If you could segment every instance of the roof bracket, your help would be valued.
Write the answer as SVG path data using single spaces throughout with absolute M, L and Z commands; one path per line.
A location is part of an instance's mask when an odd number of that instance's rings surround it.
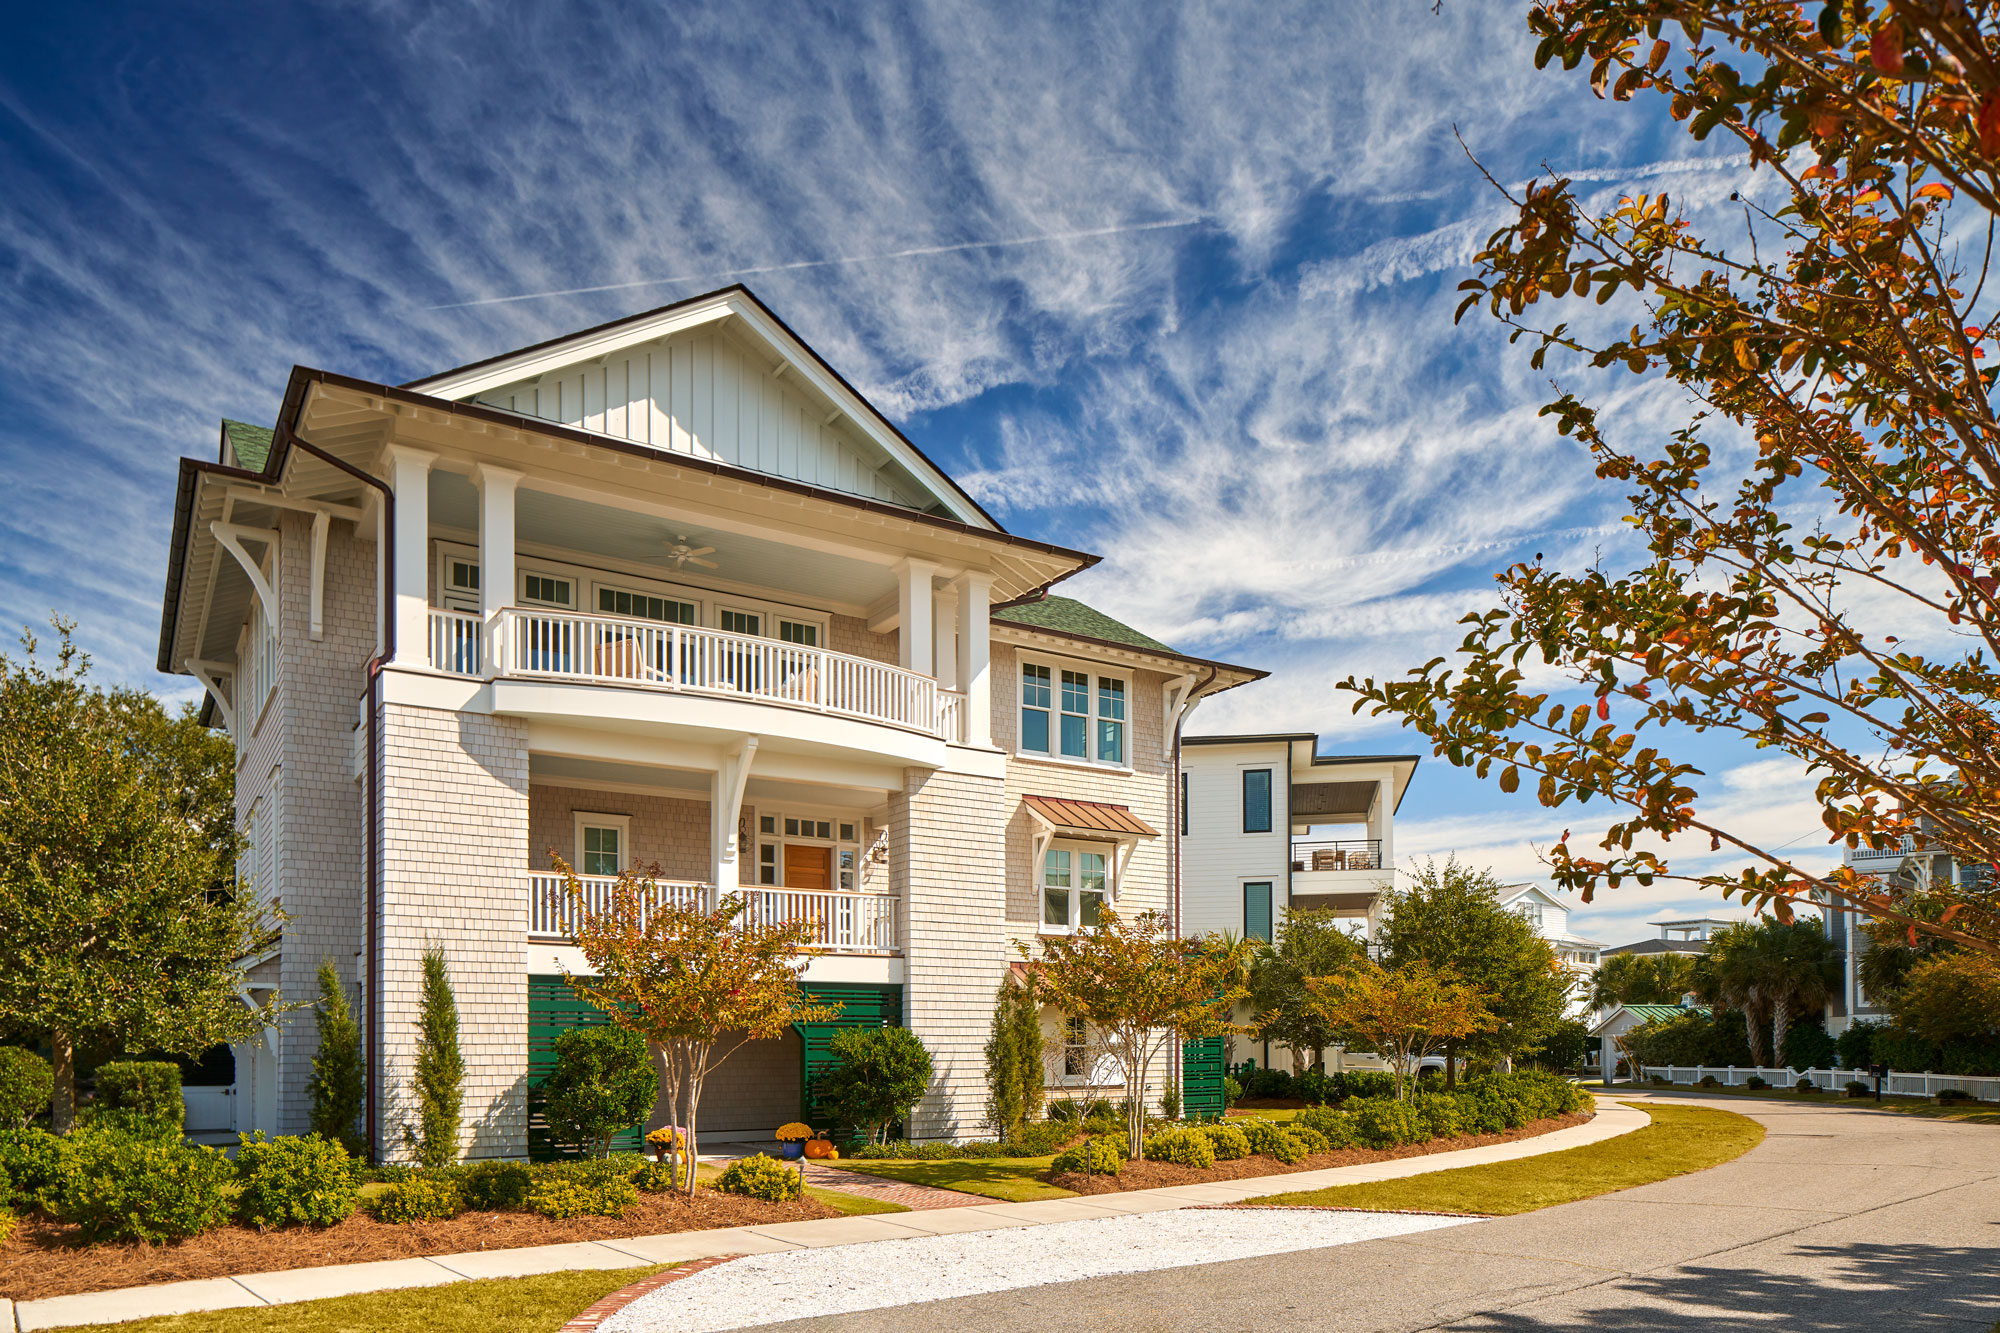
M 267 623 L 275 631 L 280 625 L 275 592 L 256 561 L 251 558 L 242 544 L 245 539 L 264 542 L 275 552 L 280 536 L 276 531 L 216 521 L 211 523 L 210 528 L 217 541 L 237 559 L 252 583 L 264 611 Z
M 327 543 L 330 520 L 328 513 L 322 511 L 314 514 L 311 533 L 311 563 L 309 637 L 314 642 L 321 641 L 323 630 L 324 587 Z
M 233 671 L 227 664 L 189 658 L 182 664 L 204 687 L 223 719 L 226 728 L 233 733 L 235 729 L 234 711 L 231 703 L 219 683 L 221 677 L 228 675 L 233 678 Z

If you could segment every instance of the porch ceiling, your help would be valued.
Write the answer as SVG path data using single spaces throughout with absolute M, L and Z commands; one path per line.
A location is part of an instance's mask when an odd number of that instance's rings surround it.
M 703 771 L 530 753 L 530 778 L 531 784 L 655 792 L 665 796 L 706 801 L 709 795 L 709 774 Z M 848 807 L 865 810 L 880 806 L 886 795 L 881 789 L 862 786 L 814 783 L 755 776 L 754 770 L 745 788 L 745 802 Z
M 653 577 L 697 587 L 741 585 L 861 609 L 896 592 L 896 576 L 889 567 L 741 533 L 702 529 L 698 526 L 524 487 L 516 495 L 516 535 L 518 545 L 573 552 L 583 564 L 593 557 L 645 568 Z M 479 497 L 470 477 L 436 470 L 430 481 L 430 511 L 432 523 L 475 535 L 478 528 Z M 690 546 L 716 548 L 703 557 L 719 565 L 712 572 L 692 565 L 678 571 L 665 557 L 667 549 L 684 538 Z

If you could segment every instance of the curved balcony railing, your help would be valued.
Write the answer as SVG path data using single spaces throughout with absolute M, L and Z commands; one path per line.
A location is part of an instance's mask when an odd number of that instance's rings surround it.
M 954 741 L 963 734 L 962 696 L 939 689 L 934 678 L 886 663 L 814 647 L 724 631 L 621 617 L 508 607 L 498 615 L 496 642 L 485 642 L 478 617 L 435 609 L 430 612 L 431 664 L 436 671 L 479 676 L 490 659 L 497 677 L 585 682 L 754 700 L 885 724 Z
M 889 895 L 747 886 L 739 890 L 747 905 L 737 921 L 766 925 L 806 922 L 814 928 L 808 946 L 833 952 L 887 953 L 897 951 L 896 898 Z M 531 937 L 565 939 L 573 937 L 576 906 L 565 893 L 560 875 L 534 872 L 530 877 L 528 933 Z M 654 901 L 707 911 L 714 908 L 718 899 L 713 887 L 695 883 L 656 881 Z M 615 878 L 588 876 L 579 878 L 587 911 L 609 908 Z

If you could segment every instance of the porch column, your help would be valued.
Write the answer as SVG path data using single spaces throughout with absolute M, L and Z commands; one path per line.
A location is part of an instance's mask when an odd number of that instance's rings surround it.
M 937 566 L 925 561 L 908 559 L 897 564 L 899 611 L 899 662 L 902 667 L 926 675 L 934 674 L 933 590 L 931 585 Z
M 429 521 L 428 474 L 436 454 L 394 444 L 388 449 L 395 506 L 395 559 L 394 580 L 396 647 L 393 662 L 398 665 L 429 668 L 428 628 Z
M 958 627 L 956 687 L 965 694 L 964 744 L 984 747 L 992 745 L 992 709 L 989 665 L 990 649 L 990 598 L 993 575 L 980 571 L 968 571 L 957 578 L 952 585 L 958 593 L 956 619 Z
M 941 689 L 951 690 L 957 688 L 957 610 L 956 599 L 951 590 L 947 588 L 940 591 L 933 599 L 934 633 L 933 658 L 937 682 Z
M 515 539 L 517 486 L 522 473 L 482 462 L 475 471 L 481 498 L 479 534 L 480 558 L 480 604 L 484 627 L 485 654 L 482 663 L 483 673 L 489 680 L 498 674 L 503 658 L 499 612 L 512 603 L 515 580 Z
M 742 886 L 742 861 L 745 841 L 739 835 L 739 822 L 744 794 L 758 742 L 758 737 L 746 736 L 737 747 L 724 753 L 716 771 L 711 776 L 711 880 L 718 902 L 722 895 L 739 891 Z
M 1368 836 L 1378 841 L 1381 869 L 1393 879 L 1395 865 L 1393 843 L 1393 807 L 1395 803 L 1395 776 L 1392 770 L 1376 783 L 1375 798 L 1368 817 Z

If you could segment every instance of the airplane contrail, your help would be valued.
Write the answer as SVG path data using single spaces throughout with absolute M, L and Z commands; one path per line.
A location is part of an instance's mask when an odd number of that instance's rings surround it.
M 422 307 L 429 312 L 612 291 L 682 282 L 713 281 L 829 266 L 849 265 L 988 249 L 1009 248 L 1200 225 L 1205 219 L 1196 217 L 1119 225 L 1070 232 L 912 248 L 879 254 L 798 261 L 718 271 L 478 299 Z

